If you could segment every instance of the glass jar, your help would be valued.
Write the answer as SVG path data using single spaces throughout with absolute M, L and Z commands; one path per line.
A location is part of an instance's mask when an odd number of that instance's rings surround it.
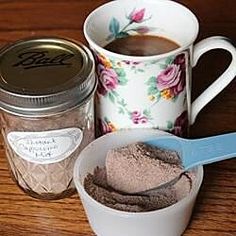
M 75 192 L 75 188 L 72 177 L 74 163 L 80 151 L 90 142 L 94 139 L 94 92 L 96 88 L 96 82 L 94 70 L 94 61 L 91 53 L 83 44 L 60 38 L 39 38 L 19 41 L 3 49 L 0 54 L 0 106 L 2 110 L 0 115 L 2 136 L 4 140 L 6 155 L 13 178 L 20 187 L 32 197 L 44 199 L 57 199 L 69 196 Z

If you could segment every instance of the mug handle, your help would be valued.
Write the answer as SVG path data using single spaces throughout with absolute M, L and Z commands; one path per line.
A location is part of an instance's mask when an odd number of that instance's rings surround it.
M 236 75 L 236 49 L 233 45 L 228 38 L 217 36 L 213 37 L 210 37 L 201 41 L 194 46 L 193 51 L 193 68 L 197 63 L 202 54 L 206 53 L 208 51 L 215 49 L 224 49 L 230 52 L 232 56 L 232 60 L 229 66 L 222 75 L 205 90 L 202 94 L 193 101 L 192 106 L 190 123 L 193 124 L 195 121 L 196 117 L 202 108 L 208 103 L 219 93 L 233 80 Z

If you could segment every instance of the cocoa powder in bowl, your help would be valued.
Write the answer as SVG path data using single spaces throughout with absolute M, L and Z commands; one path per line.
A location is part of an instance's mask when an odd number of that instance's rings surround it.
M 92 55 L 86 47 L 64 39 L 56 38 L 41 38 L 21 41 L 9 46 L 1 52 L 0 59 L 1 64 L 0 69 L 1 76 L 0 83 L 0 106 L 2 110 L 0 114 L 1 128 L 5 146 L 6 155 L 13 178 L 20 187 L 31 196 L 43 199 L 56 199 L 69 196 L 75 192 L 75 188 L 72 177 L 74 163 L 80 152 L 86 145 L 94 139 L 94 91 L 96 87 L 96 81 L 94 73 L 94 63 Z

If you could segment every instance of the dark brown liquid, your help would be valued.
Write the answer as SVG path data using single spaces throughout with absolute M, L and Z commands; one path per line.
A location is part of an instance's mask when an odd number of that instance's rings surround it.
M 130 36 L 123 38 L 116 39 L 107 45 L 106 44 L 105 49 L 109 50 L 109 51 L 121 54 L 133 56 L 146 56 L 157 55 L 169 52 L 176 49 L 180 47 L 177 43 L 166 38 L 157 36 L 149 35 L 137 35 L 133 36 Z

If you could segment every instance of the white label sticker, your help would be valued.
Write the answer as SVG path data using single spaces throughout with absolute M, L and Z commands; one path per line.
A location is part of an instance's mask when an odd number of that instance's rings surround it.
M 69 128 L 65 129 L 57 130 L 38 132 L 10 132 L 7 136 L 8 141 L 12 148 L 16 153 L 18 155 L 22 158 L 28 161 L 41 164 L 46 164 L 53 163 L 61 161 L 71 155 L 81 143 L 83 136 L 82 131 L 78 128 Z

